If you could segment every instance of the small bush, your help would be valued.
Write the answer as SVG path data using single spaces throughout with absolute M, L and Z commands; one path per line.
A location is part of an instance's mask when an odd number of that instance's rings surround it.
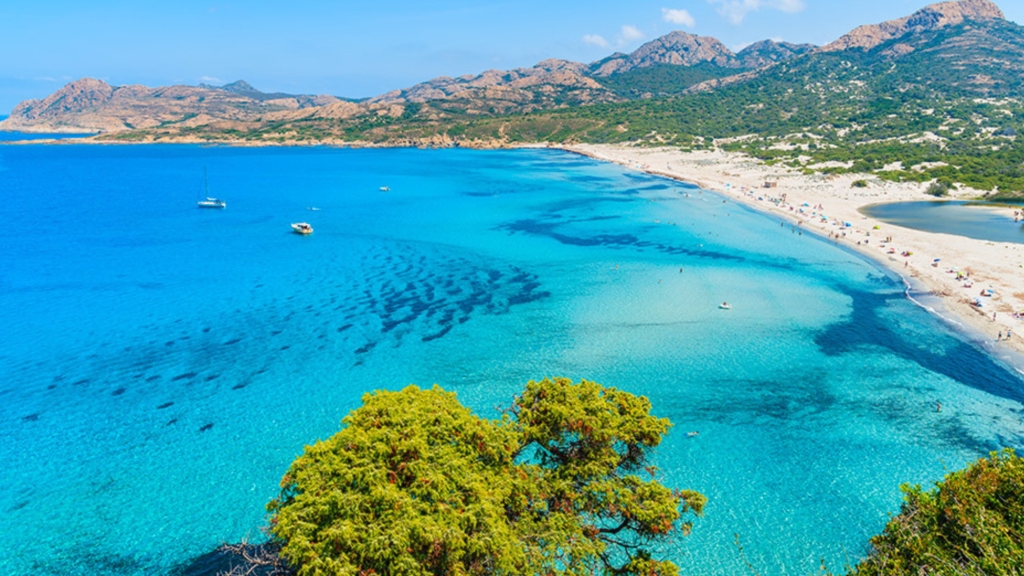
M 852 182 L 851 187 L 856 188 L 867 188 L 868 186 L 868 182 L 863 179 L 859 179 Z
M 948 196 L 950 191 L 953 189 L 953 184 L 946 181 L 937 180 L 929 185 L 926 191 L 927 194 L 937 197 L 943 197 Z

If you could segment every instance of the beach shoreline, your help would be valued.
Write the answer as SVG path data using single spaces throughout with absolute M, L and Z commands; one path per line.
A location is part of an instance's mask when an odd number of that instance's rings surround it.
M 860 213 L 860 208 L 877 203 L 936 200 L 925 193 L 926 184 L 886 182 L 866 175 L 809 176 L 780 166 L 768 166 L 743 154 L 718 151 L 685 152 L 674 148 L 650 148 L 625 145 L 574 145 L 556 147 L 583 156 L 699 186 L 765 214 L 781 217 L 791 225 L 863 255 L 903 280 L 910 300 L 941 319 L 994 356 L 1024 374 L 1024 319 L 1013 318 L 1013 313 L 1024 311 L 1024 244 L 988 242 L 954 235 L 925 232 L 885 223 Z M 962 191 L 956 194 L 962 199 L 977 197 L 978 191 Z M 853 181 L 867 179 L 867 188 L 853 188 Z M 922 303 L 921 293 L 934 296 L 935 302 Z M 984 303 L 980 309 L 972 304 L 977 299 Z M 981 296 L 990 288 L 994 296 Z M 971 276 L 959 279 L 957 272 Z M 1005 340 L 1008 330 L 1014 335 Z

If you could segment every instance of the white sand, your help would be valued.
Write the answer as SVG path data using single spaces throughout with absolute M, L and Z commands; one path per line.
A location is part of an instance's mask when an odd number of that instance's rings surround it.
M 953 235 L 924 232 L 883 223 L 863 215 L 857 209 L 875 203 L 935 199 L 924 193 L 926 184 L 884 182 L 868 175 L 807 176 L 784 167 L 769 166 L 741 154 L 717 151 L 684 152 L 670 148 L 643 148 L 624 145 L 574 145 L 563 148 L 597 159 L 614 162 L 632 168 L 689 182 L 725 195 L 759 210 L 782 215 L 806 229 L 826 237 L 839 235 L 838 242 L 867 255 L 919 286 L 940 297 L 946 310 L 937 313 L 975 335 L 993 352 L 1024 353 L 1024 320 L 1013 319 L 1013 312 L 1024 312 L 1024 244 L 996 243 Z M 969 288 L 950 269 L 969 273 L 973 286 Z M 859 179 L 869 180 L 868 188 L 852 188 L 851 183 Z M 1012 339 L 996 342 L 998 334 L 1013 330 Z M 980 291 L 991 288 L 995 296 L 983 298 Z M 976 196 L 977 191 L 959 191 L 953 195 Z M 778 182 L 776 188 L 763 188 L 766 181 Z M 980 309 L 971 304 L 977 297 L 985 305 Z M 827 224 L 811 213 L 827 214 Z M 941 259 L 937 266 L 932 266 L 934 259 Z M 1019 356 L 1011 362 L 1019 365 Z M 853 227 L 842 226 L 848 221 Z M 882 244 L 890 236 L 891 242 Z

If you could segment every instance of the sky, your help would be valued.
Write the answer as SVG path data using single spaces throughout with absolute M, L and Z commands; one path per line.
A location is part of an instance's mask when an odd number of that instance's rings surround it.
M 550 57 L 593 62 L 617 51 L 629 52 L 650 40 L 676 29 L 718 38 L 733 50 L 766 38 L 801 43 L 826 44 L 857 26 L 905 16 L 927 5 L 929 0 L 520 0 L 498 1 L 436 0 L 380 0 L 373 2 L 293 0 L 289 2 L 176 0 L 172 2 L 93 0 L 2 0 L 0 8 L 0 115 L 6 114 L 21 100 L 44 97 L 69 81 L 83 77 L 100 78 L 114 85 L 222 84 L 243 78 L 262 91 L 365 97 L 408 86 L 440 75 L 456 76 L 488 70 L 529 66 Z M 1010 21 L 1024 22 L 1024 0 L 996 0 Z

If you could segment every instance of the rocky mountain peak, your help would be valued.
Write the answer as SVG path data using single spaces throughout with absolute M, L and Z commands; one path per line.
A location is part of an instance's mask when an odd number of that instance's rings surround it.
M 259 93 L 260 91 L 244 80 L 236 80 L 238 81 L 223 85 L 220 89 L 230 92 L 237 93 Z
M 101 80 L 90 78 L 83 78 L 67 84 L 58 90 L 42 100 L 30 100 L 20 103 L 12 112 L 11 116 L 20 116 L 30 120 L 47 115 L 56 115 L 79 112 L 88 109 L 97 107 L 107 102 L 111 99 L 115 89 L 105 82 Z
M 759 68 L 793 58 L 812 50 L 816 47 L 811 44 L 795 44 L 787 42 L 778 42 L 771 40 L 762 40 L 746 47 L 735 54 L 742 68 Z
M 602 77 L 659 64 L 690 66 L 708 62 L 721 66 L 735 66 L 733 53 L 720 41 L 714 38 L 698 36 L 684 31 L 675 31 L 646 43 L 631 54 L 616 54 L 591 65 L 592 74 L 597 77 Z
M 889 40 L 901 37 L 909 33 L 928 31 L 959 24 L 967 20 L 1006 19 L 999 6 L 989 0 L 957 0 L 932 4 L 907 17 L 872 25 L 863 25 L 822 48 L 821 51 L 840 51 L 853 48 L 860 48 L 868 50 Z

